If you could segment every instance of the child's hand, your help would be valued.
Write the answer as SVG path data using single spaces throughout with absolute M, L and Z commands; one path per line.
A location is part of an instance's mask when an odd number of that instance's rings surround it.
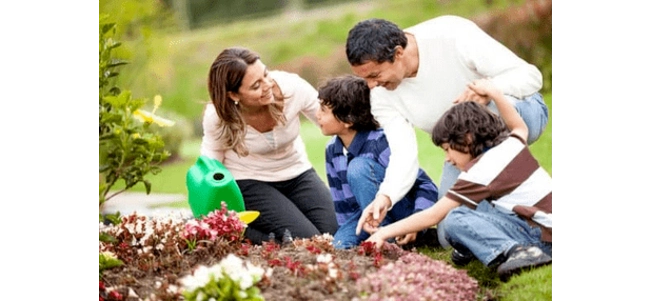
M 365 241 L 375 243 L 375 245 L 377 249 L 381 249 L 384 243 L 385 243 L 385 239 L 382 237 L 380 233 L 377 232 L 373 234 Z
M 487 105 L 490 101 L 487 97 L 479 94 L 467 87 L 453 102 L 455 104 L 468 101 L 474 101 L 481 104 Z
M 401 236 L 395 238 L 398 245 L 404 245 L 413 241 L 416 240 L 417 234 L 417 232 L 413 232 L 405 235 Z
M 479 95 L 488 98 L 486 99 L 493 98 L 492 96 L 501 93 L 495 86 L 491 80 L 484 78 L 485 79 L 474 80 L 471 84 L 467 85 L 467 88 L 473 91 Z

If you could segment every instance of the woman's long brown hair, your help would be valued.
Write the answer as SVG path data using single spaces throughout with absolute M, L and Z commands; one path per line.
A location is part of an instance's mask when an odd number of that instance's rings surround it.
M 211 99 L 220 120 L 216 126 L 221 129 L 221 135 L 218 137 L 222 142 L 224 149 L 232 149 L 240 156 L 247 156 L 249 152 L 245 144 L 246 127 L 246 123 L 237 105 L 228 96 L 228 92 L 237 93 L 241 85 L 247 69 L 251 65 L 260 59 L 257 54 L 247 49 L 234 47 L 223 50 L 217 57 L 210 68 L 208 80 L 208 88 Z M 268 106 L 273 119 L 278 123 L 285 125 L 286 119 L 283 113 L 283 104 L 282 99 L 275 101 L 272 105 Z

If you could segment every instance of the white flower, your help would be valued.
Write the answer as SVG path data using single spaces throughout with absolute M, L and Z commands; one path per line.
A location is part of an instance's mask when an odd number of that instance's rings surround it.
M 108 259 L 115 259 L 117 258 L 113 252 L 109 251 L 104 251 L 100 253 L 102 256 Z
M 273 270 L 274 269 L 268 268 L 265 272 L 265 276 L 269 278 L 272 276 Z
M 320 263 L 328 263 L 332 262 L 332 255 L 329 253 L 325 254 L 321 254 L 317 256 L 317 262 Z
M 189 291 L 193 291 L 197 289 L 205 286 L 210 280 L 211 273 L 207 267 L 202 265 L 195 269 L 192 275 L 185 276 L 180 280 L 185 290 Z
M 206 297 L 206 295 L 201 291 L 199 291 L 196 297 L 196 300 L 204 300 Z
M 224 272 L 232 278 L 235 278 L 232 276 L 239 274 L 243 269 L 243 261 L 238 257 L 232 254 L 230 254 L 219 263 L 222 267 Z
M 180 292 L 178 287 L 176 285 L 170 284 L 167 289 L 166 291 L 171 294 L 173 294 L 179 292 Z
M 245 290 L 252 286 L 253 286 L 254 282 L 253 276 L 249 274 L 243 273 L 241 273 L 239 279 L 240 277 L 239 281 L 241 290 Z
M 249 272 L 253 277 L 255 282 L 256 282 L 263 278 L 261 277 L 264 275 L 265 271 L 264 269 L 249 262 L 247 262 L 246 265 Z
M 218 264 L 216 264 L 208 268 L 208 273 L 213 276 L 215 281 L 217 281 L 223 277 L 223 272 L 222 267 Z
M 240 290 L 237 294 L 243 298 L 247 298 L 246 290 L 251 287 L 261 279 L 263 275 L 271 276 L 272 269 L 264 269 L 249 262 L 245 262 L 240 258 L 233 254 L 229 254 L 217 264 L 210 267 L 200 266 L 195 270 L 193 274 L 182 278 L 180 281 L 183 286 L 185 291 L 194 291 L 205 286 L 211 281 L 217 281 L 223 277 L 227 277 L 235 282 L 239 284 Z M 197 300 L 203 300 L 207 297 L 214 297 L 208 296 L 198 291 Z
M 130 298 L 139 298 L 139 297 L 132 288 L 129 288 L 127 297 Z
M 338 270 L 337 268 L 329 267 L 328 273 L 331 278 L 335 279 L 339 278 L 337 277 L 338 275 Z

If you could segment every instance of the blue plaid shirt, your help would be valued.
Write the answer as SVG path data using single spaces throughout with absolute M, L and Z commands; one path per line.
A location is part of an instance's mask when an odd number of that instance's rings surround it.
M 351 216 L 357 212 L 361 212 L 364 208 L 360 208 L 347 182 L 347 170 L 348 162 L 355 157 L 363 157 L 371 159 L 377 162 L 386 168 L 389 162 L 390 150 L 386 137 L 382 129 L 371 131 L 358 131 L 348 149 L 348 154 L 344 155 L 344 147 L 339 137 L 335 136 L 329 142 L 326 147 L 325 159 L 326 163 L 326 172 L 329 185 L 335 208 L 338 224 L 341 225 Z M 438 190 L 436 186 L 427 174 L 420 168 L 415 182 L 411 189 L 401 201 L 413 202 L 415 205 L 415 213 L 432 206 L 438 197 Z

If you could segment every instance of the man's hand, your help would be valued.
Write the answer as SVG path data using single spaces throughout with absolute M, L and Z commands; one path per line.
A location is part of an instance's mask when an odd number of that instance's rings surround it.
M 356 230 L 356 235 L 359 235 L 364 226 L 365 231 L 371 234 L 375 233 L 377 231 L 380 224 L 385 217 L 388 211 L 392 204 L 388 196 L 379 194 L 363 211 L 358 223 Z

